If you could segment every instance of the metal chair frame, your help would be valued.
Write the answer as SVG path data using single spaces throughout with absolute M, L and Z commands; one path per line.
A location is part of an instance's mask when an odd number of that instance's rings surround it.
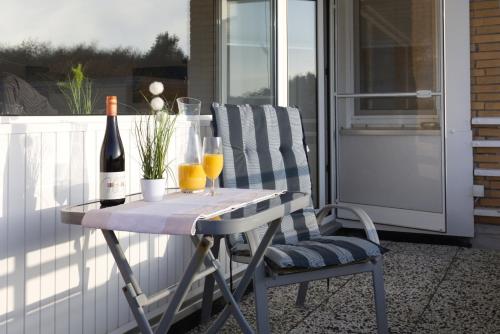
M 296 302 L 297 306 L 304 306 L 306 300 L 308 285 L 311 281 L 368 272 L 372 273 L 376 314 L 376 320 L 378 333 L 388 333 L 388 324 L 387 320 L 383 271 L 383 256 L 378 256 L 365 262 L 348 264 L 340 266 L 333 266 L 315 270 L 284 273 L 274 270 L 262 261 L 258 264 L 253 276 L 253 284 L 254 290 L 258 333 L 270 333 L 267 298 L 267 289 L 269 288 L 300 283 Z M 337 209 L 349 210 L 356 215 L 363 226 L 368 240 L 380 245 L 378 236 L 373 222 L 366 212 L 358 207 L 342 204 L 330 204 L 325 206 L 316 214 L 319 225 L 330 211 Z M 202 322 L 207 322 L 211 314 L 211 307 L 214 284 L 213 278 L 207 277 L 205 284 L 204 297 L 202 311 Z M 230 307 L 226 307 L 219 316 L 210 329 L 209 333 L 217 333 L 225 322 L 231 313 Z M 256 253 L 260 240 L 255 231 L 246 233 L 252 256 Z M 248 264 L 252 257 L 240 256 L 233 256 L 233 261 Z M 234 294 L 238 303 L 241 298 L 242 292 Z

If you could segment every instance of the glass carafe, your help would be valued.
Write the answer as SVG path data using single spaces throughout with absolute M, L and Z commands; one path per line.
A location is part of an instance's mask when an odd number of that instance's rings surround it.
M 185 97 L 177 98 L 179 113 L 183 117 L 186 124 L 182 132 L 183 136 L 179 167 L 178 166 L 179 186 L 180 190 L 184 192 L 193 192 L 204 191 L 206 184 L 206 177 L 202 165 L 202 151 L 201 147 L 199 118 L 201 107 L 201 101 L 193 98 Z

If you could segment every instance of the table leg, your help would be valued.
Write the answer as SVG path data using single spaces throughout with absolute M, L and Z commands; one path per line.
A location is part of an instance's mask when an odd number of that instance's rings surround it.
M 164 333 L 166 334 L 172 323 L 175 315 L 180 308 L 183 301 L 186 296 L 196 274 L 202 265 L 206 256 L 213 244 L 213 239 L 210 237 L 203 237 L 198 244 L 196 251 L 189 263 L 187 268 L 184 273 L 171 300 L 168 305 L 166 310 L 161 319 L 156 333 Z
M 202 303 L 201 316 L 201 323 L 203 324 L 207 323 L 210 318 L 212 314 L 212 309 L 213 299 L 215 284 L 215 277 L 212 275 L 205 277 Z M 211 252 L 214 258 L 218 258 L 220 249 L 220 245 L 222 237 L 214 237 L 214 245 L 212 248 Z M 197 246 L 197 244 L 194 245 Z
M 217 270 L 209 276 L 213 277 L 216 280 L 219 287 L 224 298 L 228 304 L 230 311 L 233 315 L 238 323 L 243 332 L 248 334 L 253 333 L 252 328 L 243 315 L 237 301 L 235 299 L 227 285 L 224 275 L 220 267 L 220 263 L 210 250 L 205 259 L 205 265 L 208 267 L 213 267 Z M 195 245 L 199 242 L 199 238 L 193 235 L 192 240 Z
M 143 294 L 141 289 L 125 256 L 114 231 L 102 229 L 102 232 L 109 248 L 113 256 L 126 285 L 123 289 L 126 299 L 137 323 L 141 333 L 150 334 L 154 333 L 152 329 L 141 305 L 139 299 Z
M 260 264 L 263 259 L 265 252 L 271 243 L 274 236 L 281 222 L 280 220 L 273 221 L 268 228 L 254 254 L 244 274 L 233 295 L 235 302 L 239 302 L 252 279 L 256 268 Z M 227 305 L 223 310 L 214 323 L 206 332 L 214 334 L 219 332 L 221 328 L 228 318 L 231 313 L 231 305 Z
M 146 334 L 153 334 L 153 331 L 145 313 L 143 308 L 137 301 L 137 296 L 135 293 L 134 289 L 131 284 L 127 284 L 126 286 L 122 288 L 123 291 L 126 297 L 126 299 L 130 307 L 131 311 L 135 318 L 138 326 L 141 333 Z

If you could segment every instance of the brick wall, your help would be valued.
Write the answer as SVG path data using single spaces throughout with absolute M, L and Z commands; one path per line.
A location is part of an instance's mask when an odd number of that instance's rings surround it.
M 500 117 L 500 0 L 470 0 L 471 32 L 471 85 L 472 117 Z M 474 177 L 474 183 L 485 185 L 485 197 L 476 200 L 476 206 L 500 208 L 500 177 Z M 500 148 L 474 148 L 474 163 L 476 168 L 500 169 Z M 500 126 L 473 126 L 474 139 L 500 140 Z M 475 221 L 481 223 L 493 223 L 500 224 L 500 217 L 482 217 L 476 216 Z

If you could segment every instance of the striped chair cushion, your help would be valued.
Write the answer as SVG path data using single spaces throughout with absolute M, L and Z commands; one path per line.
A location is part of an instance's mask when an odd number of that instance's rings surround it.
M 323 236 L 320 237 L 298 242 L 294 244 L 280 245 L 274 245 L 270 246 L 266 254 L 266 260 L 272 267 L 282 269 L 288 269 L 295 268 L 299 269 L 320 268 L 328 266 L 341 265 L 356 262 L 365 261 L 373 257 L 379 256 L 386 251 L 384 248 L 368 240 L 353 237 L 337 236 Z
M 231 105 L 212 104 L 215 134 L 223 139 L 224 166 L 221 183 L 226 187 L 289 190 L 311 193 L 311 184 L 302 125 L 299 109 L 290 107 L 286 108 L 269 106 Z M 266 260 L 271 266 L 279 268 L 317 268 L 365 260 L 380 255 L 383 249 L 377 245 L 365 239 L 336 236 L 321 236 L 312 204 L 303 210 L 284 217 L 280 229 L 273 240 L 273 244 L 266 253 Z M 231 253 L 242 256 L 250 256 L 248 245 L 242 233 L 228 237 Z M 257 230 L 258 235 L 262 236 L 268 227 L 264 226 Z
M 288 190 L 311 193 L 311 182 L 300 113 L 297 108 L 274 107 L 269 105 L 261 106 L 239 105 L 220 105 L 214 102 L 212 109 L 215 133 L 222 138 L 224 158 L 224 167 L 221 180 L 224 187 Z M 298 241 L 320 236 L 319 229 L 312 205 L 308 208 L 285 218 L 273 242 L 278 243 L 294 243 Z M 243 235 L 236 235 L 229 238 L 230 247 L 245 248 Z

